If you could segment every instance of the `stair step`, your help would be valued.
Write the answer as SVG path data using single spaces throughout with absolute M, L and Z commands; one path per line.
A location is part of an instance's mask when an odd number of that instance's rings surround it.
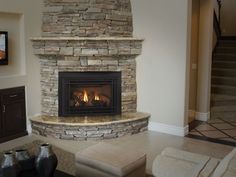
M 215 107 L 226 106 L 236 106 L 236 100 L 231 100 L 233 101 L 211 101 L 211 106 Z
M 232 77 L 220 77 L 212 76 L 212 84 L 217 85 L 235 86 L 236 88 L 236 78 Z
M 232 54 L 236 54 L 236 46 L 234 47 L 217 47 L 215 51 L 217 53 L 223 53 Z
M 211 112 L 211 119 L 215 119 L 219 118 L 230 119 L 235 118 L 236 120 L 236 111 L 232 111 L 230 112 Z
M 221 60 L 226 61 L 236 61 L 236 55 L 230 54 L 218 53 L 214 53 L 213 58 L 213 60 L 220 60 L 223 61 Z
M 217 107 L 213 106 L 215 107 L 211 107 L 211 111 L 214 112 L 235 112 L 236 114 L 236 106 L 215 106 Z
M 217 46 L 218 47 L 236 47 L 236 43 L 229 43 L 219 42 Z
M 211 99 L 215 101 L 219 101 L 226 100 L 230 101 L 231 100 L 236 100 L 236 96 L 232 96 L 221 94 L 211 94 Z
M 227 44 L 231 44 L 236 45 L 236 40 L 234 39 L 224 39 L 226 40 L 222 39 L 218 41 L 218 44 L 223 44 L 223 45 Z
M 212 71 L 212 77 L 216 76 L 229 77 L 236 77 L 236 70 L 234 69 L 225 69 L 217 68 L 213 68 Z
M 211 107 L 222 106 L 236 106 L 236 96 L 223 95 L 219 94 L 212 94 L 211 97 Z
M 212 84 L 211 89 L 212 93 L 216 94 L 220 94 L 231 95 L 236 96 L 236 87 L 232 86 L 228 86 L 216 85 Z
M 220 60 L 216 61 L 218 60 L 214 61 L 213 59 L 212 67 L 215 68 L 227 68 L 225 69 L 229 68 L 230 70 L 230 68 L 234 69 L 235 68 L 236 70 L 236 60 L 234 61 L 218 61 Z

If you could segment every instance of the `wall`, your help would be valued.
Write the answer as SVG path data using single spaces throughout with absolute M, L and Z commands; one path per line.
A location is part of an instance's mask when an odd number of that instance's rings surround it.
M 187 0 L 181 0 L 177 1 L 169 0 L 149 0 L 148 2 L 141 0 L 131 0 L 132 4 L 134 21 L 134 35 L 140 37 L 144 37 L 143 51 L 137 62 L 138 102 L 138 110 L 151 113 L 151 129 L 155 129 L 164 132 L 168 131 L 176 134 L 184 134 L 186 123 L 186 112 L 188 108 L 186 105 L 186 85 L 188 81 L 186 77 L 188 65 L 187 57 L 188 59 L 188 16 L 191 17 L 189 13 L 189 8 L 191 8 L 191 1 Z
M 236 36 L 236 22 L 235 24 L 236 16 L 236 1 L 234 0 L 222 0 L 221 18 L 221 21 L 222 35 L 227 36 Z
M 199 51 L 198 68 L 197 99 L 197 119 L 205 121 L 209 119 L 210 115 L 210 99 L 211 77 L 211 66 L 212 52 L 213 46 L 212 48 L 213 34 L 213 0 L 200 0 L 200 13 L 199 34 Z
M 6 88 L 25 85 L 27 90 L 27 114 L 30 116 L 40 112 L 40 98 L 39 67 L 38 58 L 32 54 L 32 44 L 29 37 L 35 36 L 39 36 L 41 32 L 41 20 L 42 4 L 43 0 L 31 1 L 33 0 L 0 0 L 1 4 L 0 9 L 0 22 L 4 22 L 4 26 L 0 25 L 4 30 L 8 30 L 10 35 L 10 44 L 9 48 L 10 56 L 10 64 L 7 66 L 0 66 L 0 88 Z
M 193 121 L 195 117 L 196 107 L 197 88 L 197 72 L 198 54 L 199 36 L 199 24 L 200 6 L 200 1 L 198 0 L 193 0 L 192 3 L 192 19 L 191 38 L 191 48 L 190 67 L 191 67 L 190 72 L 190 81 L 189 100 L 189 122 Z
M 0 76 L 2 77 L 11 75 L 24 74 L 25 68 L 25 58 L 24 58 L 21 46 L 23 40 L 21 35 L 24 29 L 23 30 L 22 20 L 22 16 L 21 14 L 11 13 L 0 13 L 0 25 L 1 23 L 0 30 L 3 31 L 7 31 L 8 33 L 8 40 L 9 54 L 8 52 L 9 58 L 9 64 L 7 65 L 0 65 Z

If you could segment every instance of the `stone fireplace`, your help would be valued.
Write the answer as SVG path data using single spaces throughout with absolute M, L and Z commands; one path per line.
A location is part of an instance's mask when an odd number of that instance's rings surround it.
M 82 138 L 79 136 L 67 131 L 66 127 L 73 127 L 73 130 L 80 131 L 82 126 L 87 133 L 95 123 L 96 131 L 99 132 L 98 125 L 117 125 L 112 128 L 108 126 L 109 132 L 107 137 L 118 137 L 124 134 L 131 134 L 146 130 L 148 122 L 149 114 L 137 113 L 136 66 L 136 57 L 141 54 L 143 40 L 138 38 L 134 38 L 132 33 L 133 31 L 131 5 L 130 0 L 59 0 L 45 0 L 45 9 L 43 13 L 42 37 L 35 37 L 31 39 L 33 43 L 34 54 L 38 56 L 40 60 L 41 84 L 41 92 L 42 116 L 31 120 L 32 124 L 32 128 L 34 132 L 45 136 L 49 134 L 58 138 L 65 138 L 69 136 L 71 139 Z M 124 127 L 119 129 L 119 134 L 112 134 L 119 126 Z M 104 134 L 97 133 L 95 137 L 105 137 Z M 85 139 L 90 138 L 85 132 Z M 109 118 L 101 115 L 110 115 Z

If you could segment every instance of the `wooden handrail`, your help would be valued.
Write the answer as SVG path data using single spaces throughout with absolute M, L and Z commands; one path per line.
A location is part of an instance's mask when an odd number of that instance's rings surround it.
M 217 17 L 215 10 L 214 13 L 214 29 L 216 33 L 218 40 L 221 36 L 221 29 L 220 24 Z
M 218 6 L 219 7 L 218 10 L 219 18 L 218 19 L 220 25 L 221 15 L 221 10 L 222 4 L 222 0 L 217 0 Z

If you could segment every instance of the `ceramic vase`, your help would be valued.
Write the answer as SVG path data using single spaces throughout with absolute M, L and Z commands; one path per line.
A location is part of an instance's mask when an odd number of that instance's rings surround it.
M 21 170 L 19 165 L 15 157 L 13 152 L 9 151 L 11 152 L 8 152 L 4 153 L 4 156 L 1 164 L 0 173 L 0 177 L 18 177 L 20 173 L 20 169 Z
M 19 161 L 28 160 L 30 157 L 28 152 L 24 149 L 19 149 L 15 151 L 15 155 L 17 160 Z
M 51 145 L 47 144 L 42 144 L 40 147 L 40 149 L 35 161 L 36 169 L 37 172 L 39 177 L 53 177 L 55 170 L 57 166 L 58 161 L 56 156 L 52 150 L 52 149 Z
M 29 170 L 33 170 L 35 166 L 34 164 L 35 158 L 35 157 L 30 156 L 28 152 L 26 151 L 28 150 L 23 149 L 19 149 L 15 151 L 15 155 L 18 162 L 21 167 L 21 170 L 24 171 Z

